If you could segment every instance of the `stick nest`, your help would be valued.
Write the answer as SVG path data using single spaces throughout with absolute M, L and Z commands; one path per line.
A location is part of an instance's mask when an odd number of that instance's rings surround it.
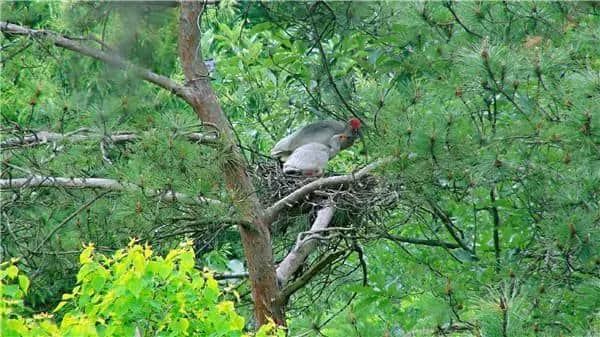
M 329 202 L 333 202 L 338 210 L 345 210 L 352 213 L 366 213 L 377 212 L 392 208 L 397 204 L 402 187 L 399 182 L 394 182 L 380 176 L 369 174 L 349 184 L 320 189 L 310 194 L 291 210 L 304 209 Z M 254 170 L 251 174 L 260 199 L 264 206 L 268 206 L 279 200 L 303 186 L 322 177 L 307 177 L 284 174 L 280 163 L 274 160 L 267 160 L 256 163 Z M 335 173 L 326 173 L 322 178 L 340 175 Z

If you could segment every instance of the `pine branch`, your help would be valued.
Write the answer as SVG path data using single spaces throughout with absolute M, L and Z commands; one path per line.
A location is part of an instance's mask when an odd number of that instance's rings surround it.
M 79 39 L 70 38 L 48 30 L 36 30 L 2 21 L 0 21 L 0 31 L 7 34 L 22 35 L 49 40 L 57 46 L 82 54 L 109 64 L 132 72 L 137 76 L 147 81 L 167 90 L 188 101 L 189 97 L 188 91 L 185 87 L 178 84 L 169 78 L 155 73 L 148 69 L 142 68 L 115 54 L 110 54 L 101 50 L 83 45 Z
M 453 7 L 452 0 L 449 1 L 445 2 L 444 1 L 444 6 L 448 9 L 455 19 L 456 21 L 466 32 L 479 38 L 483 38 L 483 36 L 469 29 L 460 19 L 455 11 Z
M 43 245 L 51 239 L 56 233 L 59 230 L 65 225 L 79 214 L 85 210 L 98 200 L 111 191 L 105 191 L 102 193 L 100 193 L 79 207 L 79 208 L 64 219 L 49 233 L 46 236 L 33 252 L 35 253 L 39 252 Z
M 433 214 L 439 218 L 442 222 L 444 226 L 452 237 L 460 247 L 469 252 L 473 253 L 472 249 L 467 246 L 461 239 L 454 229 L 456 227 L 451 219 L 446 212 L 439 207 L 436 202 L 430 199 L 427 199 L 427 202 L 431 205 Z
M 490 214 L 492 215 L 493 223 L 493 239 L 495 255 L 496 264 L 495 269 L 497 273 L 500 268 L 500 259 L 501 255 L 500 240 L 499 232 L 500 224 L 500 218 L 498 209 L 496 205 L 496 188 L 494 185 L 490 190 L 490 200 L 492 205 L 489 209 Z
M 113 179 L 97 178 L 74 178 L 56 177 L 30 176 L 25 178 L 5 179 L 0 179 L 0 189 L 9 189 L 32 188 L 42 187 L 67 188 L 96 188 L 114 191 L 135 191 L 143 187 L 132 183 L 122 182 Z M 203 205 L 207 204 L 212 205 L 223 206 L 224 202 L 199 196 L 194 196 L 172 191 L 165 191 L 159 190 L 143 189 L 153 197 L 157 197 L 164 201 L 173 202 L 178 201 L 190 204 Z
M 364 123 L 364 120 L 359 117 L 358 115 L 343 96 L 334 80 L 330 69 L 329 68 L 329 62 L 326 55 L 321 42 L 321 38 L 316 28 L 316 24 L 312 15 L 310 16 L 315 36 L 315 43 L 318 48 L 322 60 L 322 64 L 326 73 L 328 80 L 334 91 L 344 106 L 352 115 L 360 120 Z
M 396 236 L 389 234 L 384 234 L 384 237 L 390 240 L 400 243 L 408 243 L 412 244 L 429 246 L 434 247 L 444 247 L 448 249 L 454 249 L 461 248 L 461 246 L 453 243 L 436 240 L 419 239 L 406 237 Z

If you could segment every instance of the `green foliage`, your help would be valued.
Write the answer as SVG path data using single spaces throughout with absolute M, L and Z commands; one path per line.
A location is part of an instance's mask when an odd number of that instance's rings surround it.
M 28 292 L 29 280 L 15 265 L 15 261 L 3 263 L 0 273 L 0 333 L 4 336 L 78 336 L 137 336 L 136 331 L 141 332 L 140 336 L 250 336 L 243 333 L 245 319 L 235 312 L 233 302 L 220 299 L 221 293 L 217 282 L 209 272 L 201 272 L 194 268 L 194 253 L 189 244 L 170 251 L 166 257 L 155 256 L 149 246 L 136 244 L 132 240 L 126 249 L 120 250 L 110 257 L 95 253 L 94 245 L 87 245 L 80 256 L 81 267 L 77 275 L 77 286 L 69 293 L 62 294 L 62 300 L 53 311 L 61 316 L 56 321 L 51 314 L 33 314 L 23 305 L 23 297 Z M 284 336 L 284 332 L 275 328 L 273 324 L 267 324 L 256 333 L 256 337 Z
M 377 158 L 392 156 L 400 160 L 376 173 L 402 186 L 402 202 L 385 214 L 366 219 L 345 218 L 335 226 L 354 227 L 356 235 L 326 247 L 352 250 L 354 243 L 363 247 L 368 277 L 366 287 L 356 253 L 329 274 L 320 276 L 290 299 L 288 311 L 290 334 L 338 336 L 429 336 L 433 334 L 477 336 L 589 336 L 600 333 L 600 117 L 600 16 L 597 2 L 305 2 L 238 3 L 223 0 L 217 7 L 209 6 L 202 17 L 202 56 L 217 60 L 212 84 L 251 166 L 281 137 L 310 120 L 330 118 L 345 119 L 355 112 L 365 121 L 366 149 L 360 143 L 336 156 L 330 169 L 347 173 Z M 187 236 L 201 243 L 195 260 L 225 272 L 229 259 L 243 259 L 238 234 L 229 227 L 219 227 L 219 219 L 238 216 L 227 207 L 187 207 L 148 196 L 147 189 L 164 189 L 228 201 L 218 164 L 226 161 L 221 148 L 188 143 L 183 136 L 190 131 L 211 131 L 199 125 L 194 112 L 175 96 L 101 63 L 31 39 L 3 36 L 3 67 L 0 79 L 3 125 L 19 125 L 1 138 L 21 137 L 28 129 L 67 132 L 89 127 L 98 138 L 80 143 L 65 142 L 4 152 L 3 177 L 28 175 L 23 168 L 40 175 L 111 178 L 134 183 L 144 188 L 105 195 L 65 224 L 60 223 L 98 193 L 94 191 L 25 190 L 6 195 L 2 223 L 2 257 L 21 257 L 19 268 L 36 275 L 29 284 L 11 277 L 12 297 L 30 290 L 24 301 L 38 310 L 55 306 L 76 281 L 80 242 L 95 242 L 98 247 L 112 252 L 124 246 L 132 235 L 149 241 L 157 251 L 166 253 Z M 177 55 L 177 9 L 131 10 L 112 3 L 3 2 L 3 19 L 36 28 L 53 29 L 71 36 L 90 34 L 101 37 L 121 54 L 172 79 L 184 82 Z M 290 231 L 272 234 L 277 262 L 286 253 L 312 217 L 305 214 L 275 225 Z M 110 165 L 102 159 L 99 138 L 128 130 L 141 136 L 136 142 L 109 146 Z M 385 239 L 379 234 L 456 244 L 448 226 L 469 250 Z M 88 283 L 107 291 L 111 279 L 98 276 Z M 65 310 L 84 310 L 77 300 L 69 299 L 59 314 L 66 316 Z M 432 211 L 434 204 L 452 221 L 451 227 Z

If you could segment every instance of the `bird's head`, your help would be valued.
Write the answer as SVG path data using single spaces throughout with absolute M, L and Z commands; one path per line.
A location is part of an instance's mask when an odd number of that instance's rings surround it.
M 361 121 L 357 118 L 351 118 L 348 122 L 348 124 L 350 128 L 353 132 L 357 132 L 360 130 L 361 126 Z

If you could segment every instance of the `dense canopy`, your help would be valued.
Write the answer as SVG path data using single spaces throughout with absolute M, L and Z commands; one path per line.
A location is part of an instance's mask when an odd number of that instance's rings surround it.
M 133 245 L 132 238 L 165 256 L 189 239 L 193 242 L 195 267 L 213 271 L 225 298 L 235 303 L 235 311 L 227 309 L 238 334 L 244 321 L 248 332 L 271 319 L 287 326 L 289 336 L 594 336 L 600 331 L 600 2 L 421 1 L 409 2 L 252 2 L 224 0 L 180 3 L 168 1 L 86 2 L 3 1 L 0 5 L 1 190 L 0 260 L 28 275 L 23 316 L 52 311 L 80 282 L 80 255 L 90 242 L 107 257 Z M 289 177 L 269 154 L 276 143 L 297 128 L 318 120 L 346 121 L 358 117 L 364 138 L 331 159 L 324 177 Z M 69 315 L 59 309 L 53 319 L 59 322 Z

